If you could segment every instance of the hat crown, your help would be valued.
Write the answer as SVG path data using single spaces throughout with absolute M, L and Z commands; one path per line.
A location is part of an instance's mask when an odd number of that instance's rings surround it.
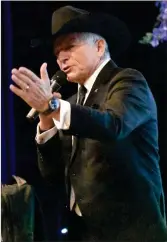
M 74 19 L 80 16 L 80 15 L 89 14 L 89 12 L 85 10 L 73 7 L 69 5 L 67 6 L 62 7 L 55 11 L 54 12 L 52 15 L 52 27 L 51 31 L 53 36 L 63 25 L 67 23 L 73 19 Z

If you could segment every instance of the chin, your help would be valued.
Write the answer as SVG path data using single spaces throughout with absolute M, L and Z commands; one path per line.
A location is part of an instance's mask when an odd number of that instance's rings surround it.
M 78 81 L 76 80 L 78 80 L 76 75 L 73 73 L 68 73 L 67 75 L 67 79 L 70 83 L 71 82 L 77 83 Z

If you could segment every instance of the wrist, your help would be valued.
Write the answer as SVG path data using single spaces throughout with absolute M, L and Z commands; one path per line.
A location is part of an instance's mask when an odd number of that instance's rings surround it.
M 46 115 L 48 116 L 41 114 L 39 116 L 40 121 L 39 126 L 39 128 L 43 131 L 45 131 L 50 129 L 54 127 L 56 125 L 54 123 L 51 115 Z
M 53 113 L 54 112 L 58 112 L 60 108 L 60 103 L 59 99 L 53 96 L 48 103 L 46 107 L 42 113 L 42 114 L 47 116 Z

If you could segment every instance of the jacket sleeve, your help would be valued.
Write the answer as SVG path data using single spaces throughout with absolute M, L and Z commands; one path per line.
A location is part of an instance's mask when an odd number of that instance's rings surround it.
M 89 107 L 85 107 L 78 105 L 71 105 L 71 119 L 70 128 L 68 132 L 73 135 L 77 135 L 84 138 L 88 138 L 95 139 L 101 141 L 107 141 L 124 139 L 127 136 L 134 130 L 141 125 L 149 120 L 151 111 L 151 103 L 153 100 L 153 98 L 146 81 L 140 72 L 130 69 L 124 69 L 119 76 L 113 85 L 112 80 L 111 83 L 112 88 L 109 88 L 108 94 L 105 102 L 100 108 L 100 110 L 93 109 Z
M 57 130 L 56 134 L 53 136 L 49 134 L 51 132 L 48 132 L 47 136 L 43 137 L 42 138 L 44 142 L 43 141 L 41 145 L 37 140 L 39 141 L 39 139 L 36 139 L 38 166 L 40 172 L 43 178 L 48 182 L 56 185 L 60 183 L 64 182 L 65 168 L 71 155 L 71 147 L 72 143 L 71 136 L 63 134 L 63 130 Z M 70 101 L 74 99 L 76 95 L 74 95 L 67 100 Z M 38 134 L 36 137 L 37 138 Z
M 64 178 L 64 171 L 65 167 L 64 160 L 62 154 L 62 142 L 60 138 L 60 132 L 57 132 L 56 134 L 45 143 L 43 144 L 39 144 L 36 142 L 37 147 L 38 165 L 40 172 L 42 176 L 45 180 L 51 184 L 58 184 L 62 182 Z

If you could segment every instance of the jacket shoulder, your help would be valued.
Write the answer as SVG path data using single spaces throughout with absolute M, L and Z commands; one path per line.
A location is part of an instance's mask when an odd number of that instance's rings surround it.
M 145 80 L 145 78 L 143 74 L 139 71 L 135 69 L 131 68 L 124 68 L 114 77 L 118 79 L 122 78 L 120 79 L 126 78 L 124 79 L 129 79 L 133 80 L 131 79 L 137 80 L 135 79 L 141 80 Z

